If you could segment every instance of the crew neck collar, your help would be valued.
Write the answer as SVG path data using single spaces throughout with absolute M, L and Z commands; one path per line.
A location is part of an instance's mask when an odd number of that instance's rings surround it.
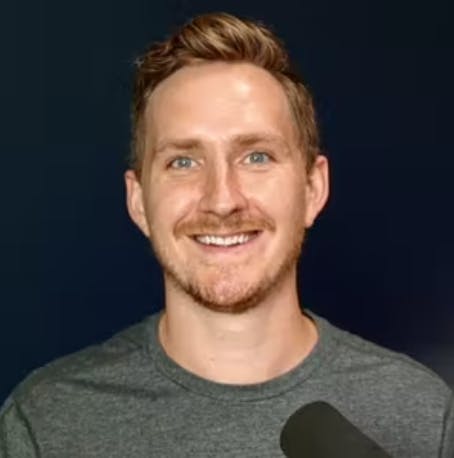
M 163 310 L 151 316 L 148 326 L 147 339 L 147 351 L 154 361 L 157 369 L 162 375 L 188 390 L 203 396 L 228 401 L 254 401 L 278 396 L 298 384 L 304 383 L 307 378 L 330 358 L 334 357 L 336 347 L 333 343 L 332 327 L 326 320 L 307 310 L 304 311 L 315 323 L 318 333 L 318 340 L 311 352 L 302 362 L 289 371 L 270 380 L 258 383 L 248 384 L 230 384 L 216 382 L 199 376 L 182 367 L 167 355 L 158 338 L 158 330 L 159 322 L 163 314 Z

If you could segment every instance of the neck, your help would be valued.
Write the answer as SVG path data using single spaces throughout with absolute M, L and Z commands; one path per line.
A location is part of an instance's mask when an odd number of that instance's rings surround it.
M 289 279 L 271 295 L 251 309 L 241 314 L 230 314 L 214 312 L 196 303 L 181 291 L 166 287 L 166 310 L 160 322 L 159 333 L 160 341 L 169 357 L 189 371 L 199 376 L 219 383 L 240 384 L 260 383 L 272 379 L 289 371 L 304 360 L 311 351 L 317 340 L 317 332 L 312 320 L 301 312 L 296 289 L 295 275 L 293 281 Z

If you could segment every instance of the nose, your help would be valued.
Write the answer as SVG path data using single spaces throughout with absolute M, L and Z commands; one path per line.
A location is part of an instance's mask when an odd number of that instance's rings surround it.
M 238 177 L 235 173 L 234 166 L 225 163 L 223 164 L 217 164 L 207 169 L 203 187 L 202 196 L 199 203 L 201 211 L 218 215 L 216 216 L 225 217 L 231 214 L 245 209 L 247 205 L 247 200 L 242 191 Z

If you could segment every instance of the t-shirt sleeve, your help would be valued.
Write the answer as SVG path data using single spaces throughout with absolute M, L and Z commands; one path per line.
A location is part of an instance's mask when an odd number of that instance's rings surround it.
M 37 458 L 40 456 L 27 420 L 23 415 L 19 407 L 12 398 L 9 398 L 0 410 L 0 458 Z
M 451 394 L 450 402 L 448 406 L 446 415 L 445 415 L 443 436 L 442 443 L 440 458 L 454 458 L 454 403 L 453 394 Z

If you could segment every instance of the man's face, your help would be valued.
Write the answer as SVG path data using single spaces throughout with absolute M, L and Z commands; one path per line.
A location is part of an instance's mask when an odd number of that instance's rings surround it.
M 132 217 L 149 238 L 164 270 L 167 288 L 178 288 L 206 307 L 216 311 L 239 313 L 257 304 L 284 283 L 295 277 L 295 269 L 306 227 L 310 226 L 326 200 L 327 186 L 327 166 L 325 158 L 319 158 L 314 166 L 315 176 L 307 177 L 304 157 L 297 140 L 296 131 L 286 95 L 278 82 L 266 71 L 250 64 L 207 63 L 183 68 L 159 84 L 150 99 L 146 111 L 145 160 L 140 184 L 132 172 L 127 172 L 128 207 Z

